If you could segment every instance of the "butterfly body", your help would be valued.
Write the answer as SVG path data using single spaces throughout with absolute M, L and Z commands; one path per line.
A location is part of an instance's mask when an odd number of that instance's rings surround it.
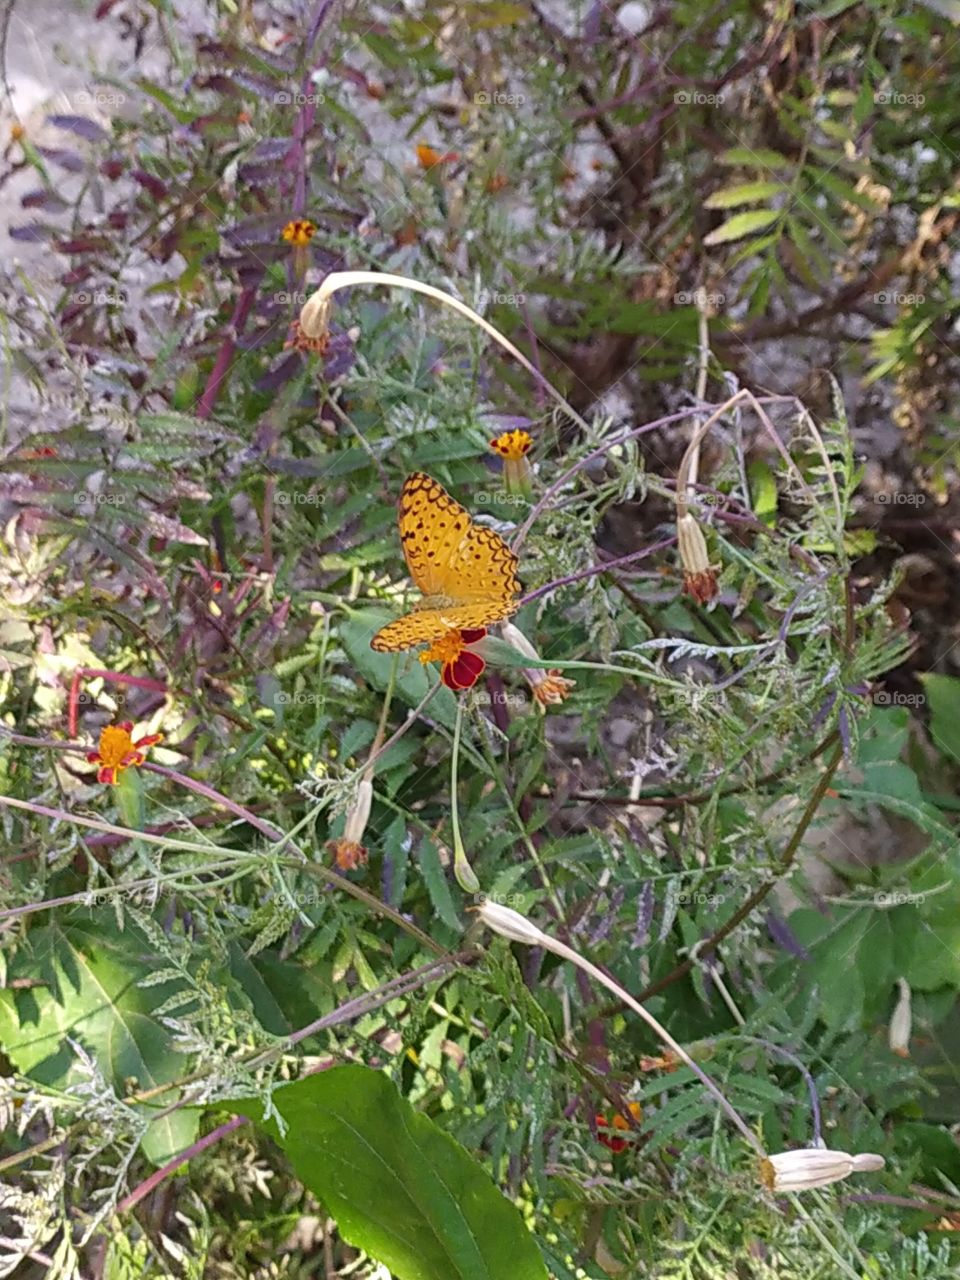
M 414 472 L 405 480 L 398 504 L 398 521 L 401 543 L 410 574 L 423 597 L 411 611 L 378 631 L 370 643 L 374 650 L 391 652 L 438 640 L 450 630 L 474 630 L 507 618 L 518 609 L 520 584 L 516 576 L 517 558 L 496 531 L 475 523 L 469 513 L 426 473 Z

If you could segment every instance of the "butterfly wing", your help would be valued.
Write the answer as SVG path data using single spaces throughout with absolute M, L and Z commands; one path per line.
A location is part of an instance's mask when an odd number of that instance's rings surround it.
M 516 577 L 517 557 L 495 531 L 475 524 L 467 511 L 447 494 L 441 485 L 424 472 L 416 472 L 407 477 L 400 495 L 398 519 L 401 542 L 411 576 L 416 586 L 427 597 L 442 597 L 456 603 L 503 602 L 519 593 L 520 585 Z
M 381 628 L 371 640 L 371 648 L 380 652 L 394 652 L 407 649 L 422 643 L 430 643 L 441 638 L 448 630 L 467 630 L 484 628 L 487 624 L 507 618 L 517 607 L 515 602 L 497 602 L 483 601 L 440 609 L 426 609 L 406 614 Z

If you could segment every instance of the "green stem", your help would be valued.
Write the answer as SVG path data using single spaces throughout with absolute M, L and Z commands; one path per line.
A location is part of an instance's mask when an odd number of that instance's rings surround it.
M 463 699 L 457 699 L 457 710 L 454 733 L 451 763 L 451 817 L 454 845 L 454 873 L 459 885 L 466 893 L 475 894 L 480 891 L 480 884 L 468 861 L 461 839 L 458 808 L 458 767 L 463 715 Z

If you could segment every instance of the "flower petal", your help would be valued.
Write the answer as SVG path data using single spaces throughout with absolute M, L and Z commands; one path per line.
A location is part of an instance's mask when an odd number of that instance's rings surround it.
M 453 663 L 445 664 L 443 678 L 448 687 L 458 690 L 470 688 L 476 683 L 486 666 L 484 659 L 469 650 L 464 650 Z M 447 679 L 448 672 L 451 679 Z
M 112 784 L 116 782 L 118 774 L 117 768 L 110 766 L 104 766 L 98 771 L 97 778 L 98 782 L 104 784 Z
M 476 643 L 487 635 L 487 630 L 484 626 L 479 628 L 465 629 L 460 631 L 460 637 L 463 644 L 468 645 Z

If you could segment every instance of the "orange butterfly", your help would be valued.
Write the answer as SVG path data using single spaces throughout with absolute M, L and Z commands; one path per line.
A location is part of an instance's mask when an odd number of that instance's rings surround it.
M 404 482 L 398 505 L 398 520 L 401 542 L 411 578 L 424 597 L 416 609 L 381 628 L 370 642 L 373 650 L 393 652 L 436 641 L 452 630 L 474 630 L 509 617 L 518 609 L 520 585 L 516 575 L 517 557 L 495 531 L 475 523 L 467 511 L 447 494 L 441 485 L 423 472 L 413 472 Z

